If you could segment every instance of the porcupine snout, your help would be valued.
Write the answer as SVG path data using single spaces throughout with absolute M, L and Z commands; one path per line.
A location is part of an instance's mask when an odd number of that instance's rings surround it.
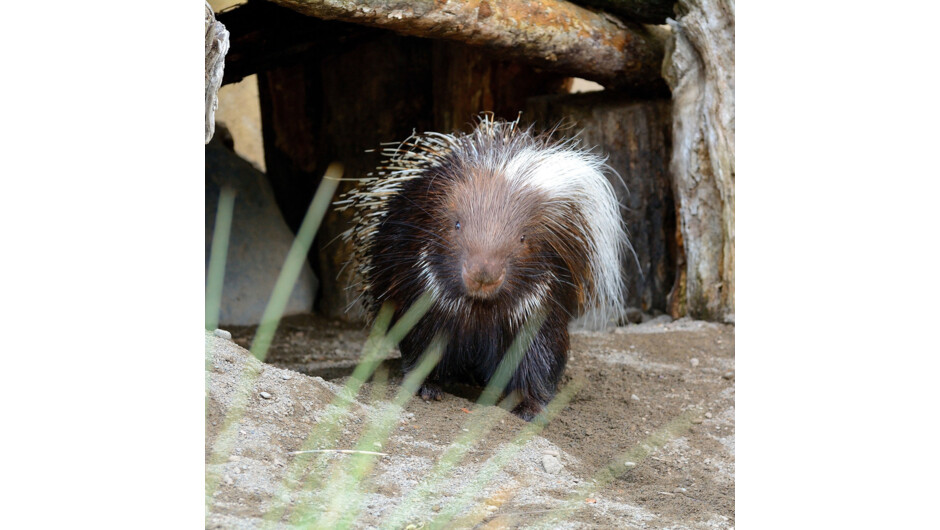
M 468 256 L 463 262 L 461 274 L 465 289 L 469 296 L 480 299 L 488 299 L 494 297 L 499 291 L 505 280 L 506 270 L 504 260 L 489 256 L 478 256 Z

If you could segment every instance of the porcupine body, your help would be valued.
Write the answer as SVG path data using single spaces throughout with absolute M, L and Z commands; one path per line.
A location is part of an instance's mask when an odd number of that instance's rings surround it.
M 448 340 L 441 359 L 420 390 L 422 399 L 441 399 L 440 384 L 451 382 L 486 384 L 526 321 L 538 314 L 544 319 L 511 378 L 505 393 L 518 392 L 521 400 L 512 412 L 529 421 L 554 397 L 565 366 L 569 349 L 568 323 L 586 311 L 619 318 L 623 307 L 622 257 L 628 245 L 618 202 L 605 172 L 609 171 L 602 158 L 580 147 L 573 141 L 556 141 L 545 135 L 539 136 L 513 122 L 498 121 L 484 113 L 472 133 L 453 135 L 430 133 L 413 136 L 395 148 L 386 149 L 387 163 L 338 204 L 356 209 L 357 225 L 345 235 L 353 244 L 364 304 L 373 317 L 384 302 L 391 301 L 396 308 L 395 320 L 426 290 L 434 294 L 434 305 L 400 343 L 403 371 L 410 371 L 435 336 L 442 333 Z

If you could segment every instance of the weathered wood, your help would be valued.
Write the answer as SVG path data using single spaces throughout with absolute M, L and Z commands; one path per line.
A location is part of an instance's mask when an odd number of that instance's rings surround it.
M 663 73 L 673 92 L 673 152 L 671 168 L 680 209 L 680 223 L 686 259 L 685 302 L 688 314 L 697 318 L 734 321 L 734 130 L 734 5 L 732 0 L 678 0 L 678 10 L 681 15 L 673 24 L 674 40 L 670 41 Z
M 513 120 L 525 109 L 527 99 L 535 94 L 546 94 L 567 93 L 572 79 L 557 73 L 539 71 L 523 63 L 501 60 L 484 50 L 453 42 L 437 40 L 433 42 L 433 80 L 434 130 L 448 133 L 458 131 L 470 132 L 481 111 L 489 111 L 501 118 Z
M 673 7 L 676 0 L 570 0 L 574 3 L 597 8 L 634 21 L 658 24 L 664 24 L 667 17 L 674 17 Z
M 222 82 L 225 55 L 229 47 L 229 34 L 225 27 L 216 20 L 210 5 L 206 1 L 205 6 L 205 143 L 208 144 L 214 134 L 215 124 L 215 111 L 218 106 L 218 99 L 217 94 Z
M 635 101 L 627 95 L 604 91 L 587 94 L 533 98 L 529 100 L 529 109 L 522 120 L 534 122 L 539 129 L 549 129 L 562 121 L 561 134 L 579 134 L 582 144 L 608 156 L 608 163 L 622 178 L 623 182 L 612 182 L 623 207 L 622 211 L 636 259 L 631 255 L 624 261 L 624 275 L 627 285 L 627 305 L 648 311 L 653 310 L 668 311 L 667 296 L 675 281 L 677 252 L 675 207 L 668 167 L 671 148 L 671 103 L 667 100 Z
M 398 0 L 272 0 L 279 4 L 315 17 L 333 19 L 392 30 L 400 34 L 453 40 L 498 51 L 502 57 L 526 61 L 538 67 L 593 80 L 610 87 L 626 87 L 645 92 L 666 90 L 660 75 L 665 35 L 656 28 L 623 22 L 612 16 L 590 10 L 562 0 L 524 1 L 464 0 L 403 2 Z
M 384 142 L 399 141 L 409 136 L 414 129 L 428 130 L 432 127 L 431 74 L 431 41 L 397 36 L 383 31 L 379 38 L 329 55 L 311 54 L 303 61 L 292 66 L 273 69 L 258 75 L 268 173 L 279 204 L 289 225 L 296 229 L 326 166 L 336 159 L 346 167 L 345 178 L 360 178 L 374 169 L 380 159 L 378 153 L 367 153 Z M 344 265 L 352 251 L 338 235 L 351 226 L 351 211 L 341 212 L 330 209 L 322 224 L 309 258 L 321 282 L 318 311 L 326 316 L 356 320 L 361 318 L 353 304 L 357 292 L 350 289 L 353 269 Z M 346 191 L 356 183 L 351 180 L 342 184 L 336 195 Z
M 305 15 L 264 0 L 252 0 L 233 9 L 220 13 L 216 19 L 225 24 L 231 34 L 230 47 L 227 56 L 222 85 L 240 81 L 247 76 L 278 67 L 292 65 L 304 59 L 312 51 L 316 50 L 319 55 L 330 55 L 345 47 L 353 46 L 357 43 L 376 38 L 383 30 L 335 21 L 327 21 Z

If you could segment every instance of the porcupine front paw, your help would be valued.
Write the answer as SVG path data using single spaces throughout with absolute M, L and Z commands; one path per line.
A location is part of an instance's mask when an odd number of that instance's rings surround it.
M 539 401 L 529 398 L 524 400 L 512 410 L 514 414 L 526 421 L 529 422 L 534 420 L 539 423 L 544 423 L 543 405 Z
M 440 386 L 434 383 L 426 382 L 420 387 L 418 394 L 425 401 L 431 401 L 429 400 L 441 401 L 443 396 L 443 392 Z

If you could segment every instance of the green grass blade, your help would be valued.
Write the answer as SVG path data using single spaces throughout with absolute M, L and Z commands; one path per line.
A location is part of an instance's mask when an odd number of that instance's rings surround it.
M 343 172 L 343 165 L 338 162 L 332 162 L 324 175 L 289 251 L 261 320 L 250 349 L 253 355 L 260 360 L 264 360 L 296 282 L 300 274 L 317 231 L 337 189 Z
M 205 308 L 205 328 L 212 331 L 218 327 L 225 270 L 233 216 L 235 197 L 235 191 L 229 187 L 223 187 L 220 191 L 212 239 L 207 276 Z

